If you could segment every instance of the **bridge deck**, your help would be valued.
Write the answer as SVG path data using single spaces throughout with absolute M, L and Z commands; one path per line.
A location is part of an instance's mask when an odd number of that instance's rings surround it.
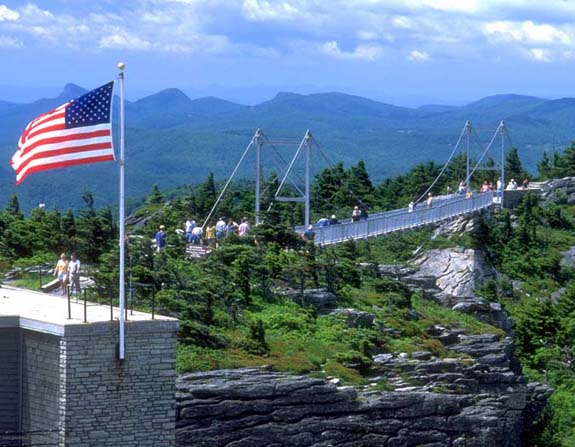
M 434 198 L 432 207 L 427 208 L 426 204 L 420 204 L 412 211 L 406 208 L 370 215 L 368 219 L 357 222 L 346 220 L 339 224 L 320 227 L 314 225 L 315 243 L 320 245 L 335 244 L 351 239 L 362 239 L 415 228 L 438 222 L 461 215 L 470 213 L 493 206 L 498 200 L 493 192 L 478 194 L 470 198 L 466 198 L 460 195 L 441 196 Z M 297 227 L 295 231 L 304 232 L 304 227 Z

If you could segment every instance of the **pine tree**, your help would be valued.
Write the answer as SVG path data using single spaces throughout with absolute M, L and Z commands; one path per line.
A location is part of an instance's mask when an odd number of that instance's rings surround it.
M 519 184 L 521 184 L 522 178 L 526 176 L 524 171 L 522 167 L 517 148 L 513 147 L 507 155 L 505 163 L 505 175 L 508 180 L 514 179 Z

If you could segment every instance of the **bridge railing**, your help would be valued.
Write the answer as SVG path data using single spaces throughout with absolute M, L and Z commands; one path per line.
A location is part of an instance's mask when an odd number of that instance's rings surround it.
M 476 195 L 470 198 L 456 196 L 434 202 L 432 207 L 428 209 L 423 202 L 411 212 L 406 208 L 373 215 L 366 220 L 362 220 L 358 222 L 351 222 L 347 221 L 339 224 L 320 227 L 314 227 L 316 244 L 329 244 L 341 242 L 350 239 L 360 239 L 418 227 L 444 220 L 491 206 L 493 202 L 493 193 L 490 192 Z

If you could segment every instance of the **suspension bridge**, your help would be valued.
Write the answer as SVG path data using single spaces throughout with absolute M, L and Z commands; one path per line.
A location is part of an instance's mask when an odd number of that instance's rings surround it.
M 438 223 L 460 216 L 495 207 L 499 209 L 504 207 L 510 192 L 505 190 L 505 153 L 506 142 L 512 144 L 505 124 L 502 120 L 487 145 L 481 145 L 481 153 L 474 162 L 471 155 L 471 141 L 473 136 L 478 136 L 473 126 L 467 120 L 450 155 L 431 185 L 408 207 L 373 214 L 358 221 L 347 219 L 331 225 L 310 225 L 310 189 L 312 149 L 317 149 L 331 165 L 324 152 L 308 129 L 302 140 L 269 140 L 260 128 L 256 131 L 206 219 L 204 225 L 209 221 L 239 168 L 249 152 L 254 148 L 256 153 L 255 182 L 255 208 L 254 212 L 256 225 L 261 222 L 261 210 L 262 154 L 265 146 L 273 148 L 276 157 L 275 166 L 278 170 L 277 180 L 282 177 L 273 199 L 280 202 L 298 202 L 303 204 L 305 208 L 304 225 L 295 227 L 295 231 L 303 234 L 310 226 L 314 234 L 314 243 L 322 245 L 335 244 L 352 239 L 364 239 Z M 461 184 L 465 188 L 458 193 L 435 196 L 428 203 L 427 198 L 444 174 L 449 164 L 465 144 L 466 172 Z M 470 184 L 475 173 L 482 170 L 497 171 L 499 178 L 498 187 L 484 192 L 472 191 Z M 304 160 L 302 188 L 293 182 L 290 196 L 282 196 L 282 191 L 289 179 L 297 160 L 302 158 L 302 152 Z M 289 164 L 281 159 L 286 168 L 277 162 L 278 153 L 277 146 L 290 146 L 297 146 L 296 150 Z M 484 162 L 489 151 L 498 149 L 499 166 L 485 166 Z M 516 192 L 521 195 L 527 190 Z

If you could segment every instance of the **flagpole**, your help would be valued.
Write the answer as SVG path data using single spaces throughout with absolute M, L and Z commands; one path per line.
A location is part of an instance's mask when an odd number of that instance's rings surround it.
M 125 214 L 124 201 L 125 197 L 124 182 L 124 73 L 125 63 L 119 62 L 116 67 L 120 70 L 118 77 L 120 84 L 120 141 L 119 170 L 119 241 L 120 257 L 119 298 L 119 345 L 118 356 L 120 360 L 125 360 L 125 264 Z

